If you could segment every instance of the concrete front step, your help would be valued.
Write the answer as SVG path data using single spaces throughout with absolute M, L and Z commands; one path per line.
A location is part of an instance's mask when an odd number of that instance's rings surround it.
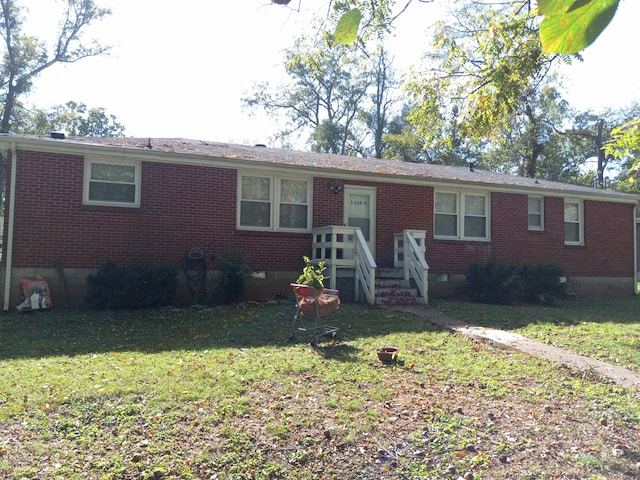
M 376 279 L 402 279 L 404 275 L 404 271 L 403 268 L 378 268 L 376 271 Z
M 379 305 L 391 306 L 410 305 L 423 305 L 424 301 L 422 297 L 418 297 L 418 290 L 415 288 L 409 288 L 408 283 L 403 280 L 380 280 L 376 279 L 376 304 Z
M 381 306 L 419 306 L 424 305 L 424 301 L 423 297 L 409 296 L 404 295 L 402 296 L 380 296 L 376 295 L 376 305 Z
M 415 306 L 424 305 L 424 299 L 418 296 L 418 292 L 416 288 L 410 288 L 410 281 L 405 281 L 403 277 L 404 273 L 403 268 L 381 268 L 376 270 L 376 305 L 391 306 Z
M 417 297 L 418 293 L 417 289 L 409 288 L 395 287 L 378 287 L 377 285 L 376 290 L 376 296 L 389 297 Z

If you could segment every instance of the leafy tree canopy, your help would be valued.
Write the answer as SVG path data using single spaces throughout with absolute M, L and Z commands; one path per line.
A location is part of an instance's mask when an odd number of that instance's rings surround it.
M 0 120 L 0 132 L 9 132 L 12 124 L 20 113 L 18 109 L 20 105 L 19 99 L 31 91 L 35 78 L 44 70 L 58 63 L 72 63 L 88 57 L 96 56 L 105 53 L 109 48 L 94 41 L 84 42 L 83 34 L 87 27 L 111 13 L 108 9 L 98 7 L 93 0 L 64 0 L 65 7 L 61 7 L 58 33 L 56 39 L 50 43 L 44 42 L 37 37 L 24 31 L 24 10 L 18 0 L 0 0 L 1 15 L 0 20 L 0 37 L 2 42 L 0 46 L 0 106 L 2 110 Z M 52 22 L 58 21 L 52 18 Z
M 37 109 L 31 112 L 25 112 L 13 129 L 17 133 L 47 135 L 51 132 L 63 132 L 73 136 L 93 137 L 112 136 L 119 137 L 124 136 L 125 127 L 119 123 L 114 115 L 107 114 L 104 108 L 89 108 L 83 103 L 70 101 L 63 105 L 57 105 L 48 110 Z
M 356 45 L 338 45 L 331 34 L 325 32 L 314 38 L 303 37 L 296 39 L 294 45 L 285 54 L 285 68 L 289 81 L 281 85 L 255 84 L 251 94 L 243 100 L 245 105 L 253 109 L 262 108 L 272 117 L 284 120 L 285 126 L 275 135 L 282 143 L 295 141 L 294 136 L 307 136 L 307 141 L 312 151 L 337 154 L 381 157 L 384 146 L 383 137 L 393 110 L 394 98 L 391 92 L 397 85 L 390 64 L 391 60 L 382 47 L 371 52 L 366 49 L 364 41 Z
M 568 63 L 595 40 L 610 23 L 620 4 L 619 0 L 513 0 L 498 2 L 475 0 L 451 1 L 458 6 L 451 21 L 437 24 L 434 52 L 429 56 L 437 67 L 415 71 L 408 83 L 410 98 L 404 101 L 412 107 L 391 122 L 385 142 L 393 149 L 385 153 L 386 158 L 443 161 L 453 164 L 476 159 L 495 169 L 514 170 L 521 174 L 582 183 L 586 182 L 580 163 L 591 157 L 598 158 L 597 183 L 603 184 L 604 168 L 611 162 L 629 168 L 628 181 L 640 175 L 640 161 L 632 162 L 640 148 L 640 117 L 617 116 L 619 123 L 614 125 L 615 117 L 604 112 L 599 118 L 590 112 L 579 115 L 569 109 L 548 81 L 553 66 L 563 62 Z M 337 43 L 348 44 L 360 42 L 375 31 L 386 32 L 392 24 L 395 1 L 336 0 L 330 3 L 332 14 L 340 18 L 336 25 Z M 406 0 L 400 14 L 414 1 L 426 2 L 430 0 Z M 282 0 L 273 3 L 290 3 Z
M 538 14 L 543 17 L 539 31 L 543 51 L 547 53 L 572 54 L 578 53 L 593 43 L 596 39 L 609 24 L 617 10 L 620 0 L 538 0 Z M 344 44 L 353 43 L 357 38 L 361 15 L 359 2 L 351 2 L 356 6 L 342 14 L 335 31 L 337 41 Z M 285 4 L 290 2 L 279 0 L 273 0 L 273 3 Z M 412 2 L 408 0 L 407 6 Z M 375 2 L 370 2 L 375 6 Z

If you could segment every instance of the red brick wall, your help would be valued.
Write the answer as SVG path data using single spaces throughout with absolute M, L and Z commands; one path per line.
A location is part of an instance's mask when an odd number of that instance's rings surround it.
M 155 264 L 181 266 L 186 253 L 195 246 L 217 255 L 232 248 L 248 255 L 247 262 L 254 270 L 296 271 L 301 267 L 301 256 L 311 254 L 311 234 L 299 234 L 241 231 L 236 230 L 236 201 L 237 173 L 232 169 L 153 163 L 142 163 L 141 208 L 123 208 L 82 205 L 84 158 L 79 156 L 19 151 L 13 267 L 50 267 L 55 260 L 64 268 L 93 268 L 109 260 L 122 264 Z M 545 197 L 544 232 L 529 231 L 527 227 L 527 195 L 496 193 L 491 194 L 491 243 L 433 239 L 433 188 L 372 182 L 339 182 L 377 188 L 377 217 L 376 258 L 380 267 L 390 266 L 392 262 L 394 235 L 405 229 L 427 230 L 426 258 L 433 273 L 465 273 L 469 264 L 475 262 L 560 263 L 568 275 L 590 275 L 623 276 L 633 274 L 633 238 L 632 205 L 584 201 L 585 246 L 564 246 L 563 198 Z M 328 188 L 330 178 L 314 178 L 313 226 L 343 225 L 343 192 L 334 195 Z
M 202 248 L 207 255 L 235 249 L 248 255 L 248 262 L 254 269 L 277 270 L 298 270 L 301 256 L 311 251 L 311 235 L 297 234 L 236 231 L 236 171 L 231 169 L 152 163 L 142 163 L 141 208 L 127 208 L 82 205 L 84 158 L 77 156 L 19 151 L 16 191 L 13 267 L 50 267 L 56 260 L 63 268 L 93 268 L 109 260 L 122 264 L 152 264 L 181 266 L 186 253 L 194 246 Z
M 431 229 L 432 219 L 431 209 L 432 201 L 432 189 L 409 185 L 387 184 L 376 182 L 346 181 L 339 184 L 376 188 L 376 227 L 376 249 L 375 256 L 379 267 L 387 267 L 392 266 L 393 259 L 394 235 L 406 229 Z M 325 178 L 314 178 L 314 208 L 313 225 L 317 227 L 329 225 L 344 225 L 344 191 L 334 195 L 327 186 L 335 180 Z
M 544 197 L 544 231 L 532 231 L 528 230 L 528 195 L 493 192 L 491 196 L 491 242 L 481 242 L 434 240 L 430 229 L 427 235 L 427 260 L 433 272 L 464 273 L 470 263 L 485 263 L 490 262 L 523 264 L 556 263 L 561 265 L 567 276 L 627 276 L 633 274 L 633 205 L 588 201 L 584 201 L 584 246 L 569 246 L 564 244 L 564 199 L 557 197 Z

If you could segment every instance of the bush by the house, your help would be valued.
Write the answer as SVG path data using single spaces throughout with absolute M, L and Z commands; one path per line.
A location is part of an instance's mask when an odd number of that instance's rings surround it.
M 474 264 L 470 265 L 467 271 L 465 285 L 466 293 L 470 300 L 483 303 L 506 304 L 512 304 L 520 302 L 551 303 L 556 299 L 564 296 L 566 291 L 566 284 L 561 283 L 562 269 L 559 265 L 551 264 L 542 264 L 535 266 L 524 265 L 519 267 L 511 264 Z
M 87 281 L 88 287 L 86 301 L 87 307 L 101 309 L 134 309 L 153 308 L 168 305 L 173 302 L 178 283 L 178 271 L 171 267 L 141 266 L 119 266 L 111 262 L 101 266 L 95 273 L 88 276 Z
M 518 267 L 510 264 L 496 264 L 490 263 L 485 265 L 477 264 L 472 264 L 468 267 L 465 284 L 467 294 L 472 301 L 483 303 L 510 304 L 515 303 L 521 295 L 522 289 L 521 278 L 518 273 Z
M 215 305 L 222 305 L 231 304 L 239 302 L 243 299 L 248 280 L 251 274 L 251 270 L 245 263 L 245 259 L 242 253 L 235 251 L 231 251 L 223 254 L 219 257 L 219 262 L 218 273 L 214 281 L 212 292 L 212 303 Z
M 550 303 L 557 299 L 566 296 L 566 283 L 561 281 L 563 274 L 562 267 L 556 264 L 541 264 L 536 266 L 531 266 L 525 265 L 521 267 L 520 274 L 523 280 L 523 299 L 530 302 L 539 303 Z

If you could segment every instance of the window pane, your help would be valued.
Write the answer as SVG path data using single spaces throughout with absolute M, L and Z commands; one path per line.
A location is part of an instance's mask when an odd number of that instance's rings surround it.
M 442 236 L 457 237 L 457 215 L 453 215 L 435 214 L 435 236 Z
M 486 222 L 484 217 L 470 216 L 465 216 L 464 223 L 464 236 L 470 238 L 486 238 Z
M 91 166 L 91 180 L 100 180 L 108 182 L 131 183 L 135 182 L 135 166 L 92 163 Z
M 353 217 L 348 217 L 348 224 L 352 227 L 359 227 L 361 230 L 364 237 L 366 241 L 370 241 L 370 224 L 371 222 L 369 218 Z
M 90 182 L 89 187 L 89 200 L 94 201 L 122 202 L 123 203 L 135 203 L 135 185 L 112 183 Z
M 465 195 L 464 200 L 465 204 L 465 215 L 485 216 L 485 196 Z
M 530 228 L 535 228 L 535 227 L 539 228 L 542 226 L 541 219 L 541 215 L 537 214 L 529 214 L 528 217 L 528 224 Z
M 530 197 L 528 199 L 528 212 L 531 214 L 536 213 L 540 214 L 542 211 L 542 198 Z
M 568 221 L 575 222 L 579 221 L 579 207 L 577 203 L 573 203 L 565 202 L 564 207 L 564 217 L 566 223 Z
M 307 205 L 301 205 L 281 204 L 280 209 L 279 226 L 282 228 L 294 228 L 307 229 Z
M 569 222 L 564 224 L 565 228 L 565 242 L 576 243 L 580 243 L 580 229 L 578 223 L 573 223 Z
M 350 196 L 349 217 L 354 217 L 369 218 L 370 216 L 369 195 L 362 195 L 354 194 Z
M 263 227 L 267 228 L 271 226 L 271 210 L 270 208 L 271 204 L 267 202 L 257 202 L 241 201 L 240 224 L 244 226 Z
M 542 229 L 542 221 L 543 199 L 539 197 L 528 197 L 528 225 L 529 229 Z
M 242 176 L 242 200 L 253 200 L 270 201 L 271 179 L 264 177 L 256 177 Z
M 457 213 L 457 194 L 453 193 L 435 193 L 435 212 L 440 213 Z
M 282 202 L 287 203 L 306 204 L 308 203 L 307 186 L 307 181 L 300 181 L 285 179 L 281 179 L 281 188 L 280 197 Z

